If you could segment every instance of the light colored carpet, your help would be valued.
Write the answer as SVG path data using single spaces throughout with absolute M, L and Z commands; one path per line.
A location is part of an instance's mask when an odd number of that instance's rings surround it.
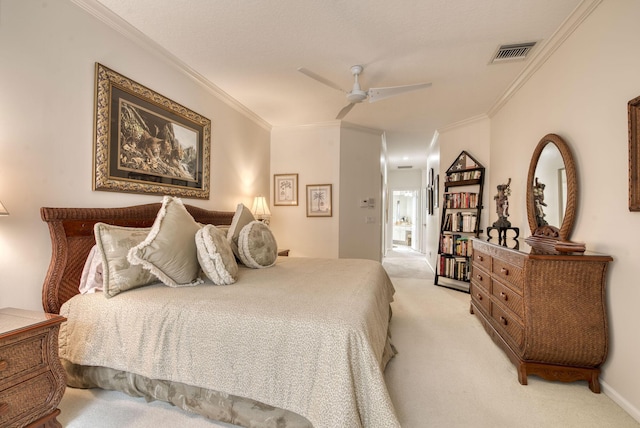
M 383 264 L 392 278 L 396 291 L 391 328 L 393 341 L 400 353 L 389 363 L 385 374 L 389 391 L 403 428 L 435 427 L 440 428 L 574 428 L 639 428 L 639 424 L 604 394 L 593 394 L 584 382 L 566 383 L 548 382 L 533 376 L 529 378 L 529 386 L 519 385 L 515 368 L 488 336 L 476 318 L 469 314 L 469 294 L 433 285 L 433 277 L 422 255 L 398 246 L 385 259 Z M 77 390 L 68 388 L 60 406 L 62 412 L 58 420 L 68 428 L 157 427 L 205 428 L 234 426 L 207 420 L 160 402 L 146 403 L 143 399 L 133 398 L 118 392 L 95 390 Z

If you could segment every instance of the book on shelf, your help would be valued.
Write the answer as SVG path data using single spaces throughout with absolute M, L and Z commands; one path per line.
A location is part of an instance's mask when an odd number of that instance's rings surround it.
M 469 281 L 470 277 L 469 260 L 464 257 L 453 257 L 444 255 L 440 255 L 439 275 L 461 281 Z
M 445 254 L 466 257 L 470 256 L 472 251 L 471 246 L 471 242 L 467 236 L 453 233 L 448 233 L 446 232 L 441 235 L 440 246 L 440 253 Z
M 445 217 L 442 226 L 442 231 L 459 232 L 466 232 L 470 233 L 475 232 L 476 228 L 477 218 L 477 214 L 470 212 L 459 212 L 451 213 L 445 213 Z
M 446 180 L 448 182 L 464 181 L 480 179 L 482 174 L 481 170 L 474 170 L 472 171 L 468 171 L 448 173 Z
M 444 208 L 477 208 L 478 202 L 478 194 L 471 192 L 459 192 L 455 193 L 444 193 Z

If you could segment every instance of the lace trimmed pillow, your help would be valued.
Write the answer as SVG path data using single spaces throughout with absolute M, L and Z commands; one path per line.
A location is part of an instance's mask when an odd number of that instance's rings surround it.
M 151 230 L 145 240 L 131 249 L 128 254 L 128 261 L 133 265 L 140 265 L 152 273 L 166 285 L 171 287 L 192 286 L 203 282 L 199 277 L 200 269 L 195 241 L 195 235 L 201 226 L 195 221 L 179 198 L 164 196 L 161 208 L 158 213 Z
M 238 268 L 234 254 L 224 231 L 213 225 L 206 225 L 196 233 L 195 238 L 198 260 L 202 269 L 208 278 L 216 285 L 231 285 L 237 280 Z
M 265 268 L 273 266 L 277 259 L 277 243 L 273 234 L 267 225 L 259 221 L 253 221 L 242 228 L 238 241 L 238 246 L 240 258 L 243 264 L 251 268 Z
M 82 272 L 79 287 L 80 294 L 88 294 L 103 290 L 103 272 L 102 255 L 98 249 L 97 244 L 96 243 L 91 249 L 87 258 Z

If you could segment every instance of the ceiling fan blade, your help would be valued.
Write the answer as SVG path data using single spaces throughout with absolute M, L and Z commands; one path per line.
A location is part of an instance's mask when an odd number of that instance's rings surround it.
M 369 100 L 370 103 L 378 101 L 398 95 L 432 86 L 432 83 L 423 83 L 419 84 L 415 84 L 402 86 L 379 88 L 372 88 L 368 90 Z
M 350 103 L 341 110 L 338 114 L 336 118 L 336 120 L 340 120 L 344 118 L 351 110 L 355 105 L 355 103 Z
M 333 82 L 320 76 L 313 72 L 303 67 L 300 67 L 296 69 L 298 70 L 298 71 L 315 80 L 328 86 L 338 90 L 342 92 L 348 92 L 344 90 L 340 87 L 340 86 Z

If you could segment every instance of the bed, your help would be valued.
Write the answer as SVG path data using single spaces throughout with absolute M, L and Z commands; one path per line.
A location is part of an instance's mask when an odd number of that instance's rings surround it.
M 41 208 L 41 217 L 48 225 L 52 243 L 52 257 L 43 288 L 43 307 L 46 312 L 63 314 L 67 319 L 60 330 L 60 357 L 67 374 L 67 384 L 72 387 L 113 389 L 151 400 L 161 400 L 212 419 L 247 427 L 377 427 L 400 427 L 384 381 L 384 368 L 395 353 L 388 332 L 394 288 L 380 263 L 368 260 L 279 257 L 272 267 L 255 269 L 239 265 L 236 283 L 216 287 L 208 281 L 188 287 L 171 287 L 158 283 L 132 289 L 107 299 L 101 293 L 79 294 L 78 286 L 87 257 L 95 244 L 94 225 L 100 223 L 130 228 L 148 228 L 153 225 L 163 204 L 148 204 L 121 208 Z M 185 204 L 184 208 L 201 225 L 230 226 L 238 213 L 207 210 Z

